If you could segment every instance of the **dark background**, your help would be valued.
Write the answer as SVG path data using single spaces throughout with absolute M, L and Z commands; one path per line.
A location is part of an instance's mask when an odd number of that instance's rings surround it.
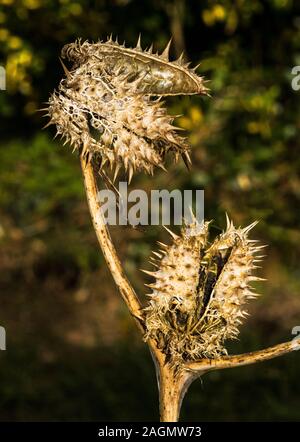
M 261 274 L 269 280 L 256 286 L 263 296 L 248 306 L 251 316 L 241 330 L 240 340 L 227 344 L 230 352 L 250 351 L 292 339 L 291 329 L 300 324 L 300 241 L 299 218 L 300 180 L 299 136 L 300 118 L 299 93 L 291 88 L 291 68 L 300 63 L 300 2 L 290 0 L 174 1 L 158 0 L 62 1 L 52 0 L 1 0 L 0 5 L 0 62 L 7 70 L 7 91 L 0 91 L 0 297 L 0 323 L 7 331 L 7 350 L 0 352 L 0 420 L 154 420 L 158 418 L 156 382 L 151 358 L 117 292 L 100 253 L 87 209 L 77 155 L 53 138 L 54 130 L 41 131 L 46 121 L 36 110 L 42 108 L 63 74 L 58 58 L 63 45 L 80 37 L 91 40 L 104 39 L 111 32 L 132 47 L 141 31 L 143 48 L 153 43 L 160 51 L 173 35 L 172 57 L 178 56 L 183 48 L 193 64 L 202 63 L 198 72 L 210 80 L 211 98 L 172 98 L 167 103 L 172 114 L 181 114 L 176 123 L 186 129 L 192 146 L 193 169 L 189 174 L 183 164 L 170 165 L 168 174 L 158 171 L 152 179 L 142 174 L 134 177 L 132 188 L 205 189 L 205 218 L 214 220 L 213 225 L 224 229 L 226 210 L 237 225 L 246 225 L 256 219 L 261 221 L 251 235 L 269 245 Z M 295 353 L 258 365 L 213 373 L 194 383 L 183 403 L 182 420 L 300 420 L 299 354 Z M 145 279 L 139 268 L 150 268 L 146 261 L 157 240 L 166 239 L 162 228 L 133 229 L 124 227 L 112 229 L 112 234 L 130 279 L 141 294 L 146 294 Z

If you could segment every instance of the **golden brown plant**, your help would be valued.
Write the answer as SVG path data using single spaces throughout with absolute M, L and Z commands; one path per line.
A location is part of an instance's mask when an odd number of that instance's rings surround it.
M 173 63 L 168 60 L 169 44 L 162 55 L 153 55 L 152 50 L 142 51 L 139 41 L 135 49 L 128 49 L 109 39 L 106 43 L 74 43 L 63 47 L 62 56 L 74 62 L 70 71 L 64 66 L 66 77 L 61 82 L 59 88 L 50 98 L 48 112 L 51 124 L 55 124 L 58 132 L 79 151 L 87 198 L 96 235 L 110 271 L 120 292 L 150 349 L 156 367 L 160 398 L 160 416 L 162 421 L 178 421 L 182 399 L 193 379 L 213 370 L 241 366 L 273 358 L 300 348 L 300 339 L 255 352 L 229 357 L 225 348 L 225 340 L 235 338 L 241 321 L 247 314 L 243 307 L 246 301 L 257 296 L 251 291 L 250 282 L 260 279 L 252 274 L 260 257 L 255 254 L 263 248 L 247 236 L 256 222 L 245 228 L 235 228 L 228 218 L 226 231 L 209 244 L 209 222 L 199 224 L 196 220 L 183 226 L 180 237 L 171 232 L 173 243 L 168 246 L 161 243 L 161 249 L 153 254 L 159 259 L 154 262 L 156 272 L 146 272 L 155 278 L 149 303 L 143 308 L 136 293 L 127 278 L 112 242 L 99 202 L 96 174 L 108 162 L 117 171 L 123 165 L 129 172 L 129 181 L 135 169 L 152 173 L 154 166 L 162 167 L 165 154 L 169 151 L 174 152 L 176 160 L 180 154 L 189 162 L 188 147 L 185 139 L 179 136 L 172 124 L 173 119 L 162 106 L 158 99 L 166 95 L 193 94 L 207 94 L 203 79 L 199 77 L 182 62 L 182 58 Z
M 172 125 L 174 117 L 169 116 L 161 101 L 163 96 L 182 94 L 206 94 L 207 90 L 203 83 L 203 79 L 195 74 L 181 58 L 174 62 L 169 61 L 169 44 L 161 55 L 153 53 L 151 48 L 147 51 L 142 51 L 139 40 L 135 48 L 130 49 L 110 39 L 106 42 L 91 43 L 78 41 L 63 47 L 62 56 L 73 63 L 70 71 L 64 66 L 66 77 L 60 83 L 58 91 L 53 93 L 49 101 L 50 124 L 56 124 L 57 133 L 63 136 L 76 149 L 80 149 L 83 156 L 97 160 L 101 170 L 107 162 L 114 171 L 114 179 L 122 165 L 128 173 L 130 181 L 135 170 L 143 170 L 152 174 L 154 167 L 162 167 L 166 153 L 173 152 L 177 161 L 180 154 L 189 162 L 188 145 L 185 139 L 177 134 L 178 128 Z
M 244 309 L 245 302 L 259 295 L 252 292 L 249 284 L 254 281 L 263 279 L 252 275 L 260 256 L 255 255 L 263 246 L 254 245 L 252 240 L 248 239 L 248 233 L 255 223 L 243 229 L 236 229 L 227 216 L 227 230 L 210 244 L 208 240 L 208 234 L 209 222 L 199 224 L 196 219 L 193 224 L 185 225 L 182 229 L 180 237 L 171 232 L 174 243 L 170 246 L 163 245 L 159 252 L 154 252 L 158 259 L 153 263 L 158 269 L 154 272 L 145 271 L 156 279 L 155 283 L 148 286 L 152 289 L 149 306 L 145 308 L 147 337 L 152 337 L 157 342 L 159 347 L 166 355 L 170 363 L 179 369 L 185 361 L 190 361 L 200 358 L 215 358 L 227 354 L 224 344 L 225 339 L 235 339 L 239 333 L 238 327 L 247 313 Z

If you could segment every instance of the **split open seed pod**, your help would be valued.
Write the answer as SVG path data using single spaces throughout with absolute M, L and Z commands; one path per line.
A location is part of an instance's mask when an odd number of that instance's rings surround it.
M 235 228 L 227 217 L 227 229 L 210 244 L 209 239 L 209 222 L 199 223 L 195 220 L 191 225 L 184 225 L 180 237 L 171 232 L 173 240 L 171 245 L 161 244 L 161 249 L 154 253 L 155 257 L 154 264 L 157 269 L 153 272 L 145 271 L 156 279 L 150 286 L 152 290 L 149 303 L 145 309 L 147 330 L 146 337 L 155 339 L 160 349 L 167 355 L 167 359 L 172 363 L 179 366 L 182 362 L 202 358 L 216 358 L 227 353 L 224 344 L 226 340 L 236 338 L 239 332 L 238 328 L 247 314 L 245 307 L 247 301 L 259 296 L 251 290 L 251 282 L 263 279 L 253 275 L 261 256 L 256 256 L 264 246 L 260 246 L 248 238 L 249 231 L 256 225 L 256 222 L 245 228 Z

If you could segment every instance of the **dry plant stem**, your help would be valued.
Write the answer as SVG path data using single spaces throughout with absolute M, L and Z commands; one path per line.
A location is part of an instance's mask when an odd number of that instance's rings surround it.
M 300 350 L 300 339 L 280 344 L 267 348 L 263 350 L 251 352 L 239 355 L 235 355 L 221 358 L 217 359 L 204 359 L 189 363 L 184 366 L 188 370 L 201 373 L 215 370 L 219 369 L 232 368 L 255 363 L 263 361 L 277 357 L 293 351 Z
M 139 327 L 143 329 L 143 316 L 140 302 L 133 288 L 125 275 L 121 264 L 113 244 L 108 230 L 104 220 L 98 196 L 98 190 L 94 173 L 93 167 L 90 162 L 86 162 L 81 156 L 81 165 L 83 174 L 86 193 L 90 211 L 94 228 L 101 248 L 109 269 L 120 292 L 123 298 L 126 303 L 131 314 L 136 320 L 138 323 Z
M 97 195 L 98 191 L 93 166 L 89 163 L 86 164 L 85 160 L 81 156 L 81 165 L 83 174 L 86 193 L 93 224 L 100 246 L 110 271 L 121 294 L 128 307 L 131 314 L 136 320 L 140 329 L 144 332 L 144 321 L 141 309 L 141 304 L 134 290 L 123 271 L 122 266 L 119 259 L 111 239 L 107 226 L 104 221 Z M 159 380 L 160 404 L 161 421 L 177 421 L 185 387 L 186 382 L 190 378 L 190 374 L 184 373 L 180 376 L 176 376 L 168 364 L 165 364 L 165 357 L 162 353 L 156 346 L 154 340 L 149 340 L 148 342 L 154 359 Z
M 125 275 L 120 261 L 111 239 L 107 226 L 104 221 L 98 197 L 98 190 L 94 170 L 90 162 L 86 162 L 84 158 L 80 157 L 81 164 L 87 198 L 90 212 L 95 232 L 104 256 L 110 271 L 119 290 L 131 314 L 135 319 L 140 330 L 144 333 L 144 320 L 141 308 L 141 305 L 136 293 Z M 160 366 L 164 360 L 164 356 L 160 350 L 156 346 L 154 340 L 149 340 L 148 343 L 156 363 Z
M 160 366 L 159 381 L 159 389 L 160 411 L 160 422 L 178 422 L 181 405 L 185 394 L 195 375 L 190 372 L 184 371 L 180 373 L 176 373 L 168 364 Z
M 178 422 L 181 404 L 185 394 L 190 384 L 198 377 L 210 371 L 221 369 L 238 367 L 268 360 L 285 354 L 300 349 L 300 339 L 277 345 L 258 351 L 215 359 L 203 359 L 195 362 L 185 363 L 183 372 L 175 373 L 173 369 L 167 364 L 160 363 L 159 381 L 160 401 L 160 413 L 161 421 L 166 422 Z
M 187 363 L 183 366 L 181 371 L 177 371 L 165 361 L 165 356 L 157 347 L 155 341 L 150 339 L 148 342 L 156 367 L 159 386 L 160 412 L 160 420 L 163 422 L 177 422 L 179 417 L 180 409 L 183 398 L 191 382 L 198 377 L 207 372 L 219 369 L 231 368 L 254 363 L 270 359 L 300 349 L 300 339 L 278 345 L 262 350 L 239 355 L 225 357 L 217 359 L 203 359 L 193 362 Z M 101 207 L 98 198 L 98 190 L 93 167 L 90 162 L 86 162 L 81 156 L 81 163 L 85 186 L 86 193 L 93 224 L 100 246 L 110 271 L 121 294 L 128 307 L 129 311 L 136 321 L 141 331 L 145 331 L 144 319 L 140 302 L 133 288 L 124 273 L 122 266 L 115 249 L 101 211 Z

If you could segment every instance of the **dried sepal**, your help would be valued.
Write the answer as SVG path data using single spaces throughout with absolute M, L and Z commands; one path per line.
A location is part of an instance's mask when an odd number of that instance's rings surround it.
M 208 240 L 209 222 L 199 224 L 195 221 L 192 225 L 186 225 L 182 228 L 181 235 L 175 238 L 170 246 L 165 246 L 163 250 L 163 256 L 156 261 L 158 269 L 150 274 L 155 278 L 155 282 L 151 284 L 152 291 L 149 303 L 145 309 L 147 330 L 146 339 L 150 337 L 156 340 L 160 349 L 164 351 L 170 361 L 176 365 L 181 362 L 201 358 L 215 358 L 221 355 L 227 354 L 224 344 L 225 340 L 236 338 L 239 332 L 238 328 L 247 313 L 244 307 L 247 301 L 257 296 L 251 289 L 250 285 L 251 281 L 262 280 L 252 275 L 255 269 L 256 253 L 260 251 L 262 246 L 256 246 L 248 237 L 249 231 L 256 223 L 244 228 L 235 228 L 228 218 L 227 229 L 210 244 Z
M 185 138 L 178 135 L 178 129 L 173 124 L 174 117 L 169 116 L 160 99 L 166 95 L 189 94 L 206 94 L 207 90 L 203 83 L 203 79 L 181 61 L 170 62 L 167 56 L 168 48 L 160 55 L 141 50 L 140 41 L 135 48 L 131 49 L 117 43 L 110 38 L 107 42 L 90 43 L 77 41 L 64 47 L 61 56 L 74 64 L 69 70 L 62 61 L 65 78 L 61 81 L 58 90 L 51 95 L 47 114 L 50 118 L 50 124 L 56 125 L 57 131 L 74 149 L 79 151 L 90 160 L 95 157 L 100 168 L 108 166 L 114 169 L 113 178 L 122 165 L 131 177 L 136 170 L 143 170 L 152 174 L 155 167 L 164 168 L 164 160 L 167 152 L 173 152 L 176 160 L 181 156 L 189 163 L 189 146 Z

